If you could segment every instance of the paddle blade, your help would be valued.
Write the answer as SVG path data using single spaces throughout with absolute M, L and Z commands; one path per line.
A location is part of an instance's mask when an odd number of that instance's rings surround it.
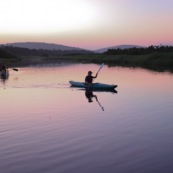
M 18 71 L 18 69 L 14 68 L 13 69 L 14 71 Z
M 105 63 L 102 63 L 98 71 L 98 72 L 103 68 L 104 64 Z

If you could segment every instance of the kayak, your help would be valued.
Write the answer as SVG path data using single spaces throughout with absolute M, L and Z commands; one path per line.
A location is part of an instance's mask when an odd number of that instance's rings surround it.
M 84 88 L 90 90 L 114 90 L 117 86 L 118 85 L 114 85 L 112 84 L 113 85 L 108 84 L 98 83 L 93 83 L 90 85 L 89 85 L 84 82 L 69 81 L 69 83 L 70 83 L 72 87 Z
M 0 78 L 3 79 L 7 79 L 9 76 L 9 71 L 7 70 L 4 70 L 0 71 Z

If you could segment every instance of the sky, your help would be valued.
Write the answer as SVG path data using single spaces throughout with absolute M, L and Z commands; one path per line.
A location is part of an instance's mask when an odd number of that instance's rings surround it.
M 39 42 L 54 43 L 69 46 L 93 50 L 113 46 L 126 44 L 146 46 L 155 45 L 173 45 L 173 0 L 0 0 L 0 44 L 16 42 Z

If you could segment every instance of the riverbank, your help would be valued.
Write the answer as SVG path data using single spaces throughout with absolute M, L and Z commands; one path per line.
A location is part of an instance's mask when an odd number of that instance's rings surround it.
M 153 54 L 141 55 L 108 55 L 100 54 L 80 55 L 64 55 L 51 57 L 33 56 L 21 56 L 20 58 L 16 59 L 0 59 L 0 61 L 4 61 L 7 65 L 7 66 L 14 67 L 21 66 L 25 66 L 37 64 L 43 64 L 54 63 L 65 62 L 86 63 L 94 63 L 98 64 L 103 63 L 107 64 L 109 66 L 114 66 L 135 67 L 139 67 L 148 69 L 156 71 L 166 71 L 173 72 L 173 53 L 151 53 Z

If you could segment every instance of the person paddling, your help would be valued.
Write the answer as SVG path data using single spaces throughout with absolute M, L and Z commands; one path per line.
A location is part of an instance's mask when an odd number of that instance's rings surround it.
M 92 76 L 92 71 L 88 71 L 88 74 L 85 78 L 85 83 L 88 84 L 92 84 L 94 78 L 97 78 L 98 73 L 96 73 L 96 76 Z

